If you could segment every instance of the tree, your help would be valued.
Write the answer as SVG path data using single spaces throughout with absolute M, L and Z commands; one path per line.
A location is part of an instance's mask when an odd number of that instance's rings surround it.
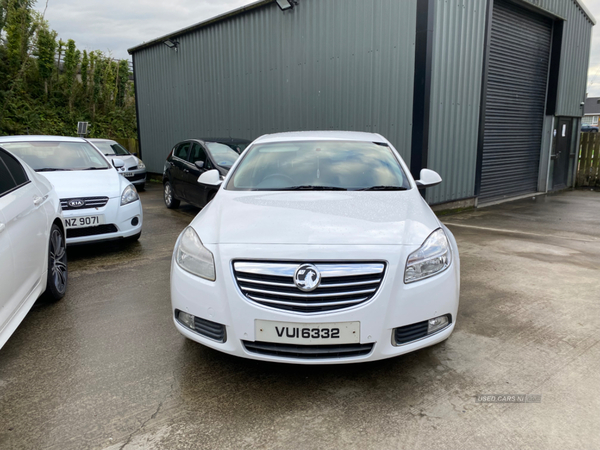
M 54 60 L 56 52 L 56 32 L 49 30 L 47 22 L 43 21 L 40 25 L 37 34 L 37 49 L 36 53 L 37 59 L 38 72 L 41 79 L 44 83 L 44 91 L 47 98 L 48 95 L 48 83 L 52 76 L 54 69 Z
M 73 108 L 74 90 L 74 85 L 80 58 L 80 51 L 76 49 L 75 40 L 69 39 L 65 50 L 64 61 L 64 74 L 63 76 L 65 81 L 66 91 L 68 98 L 69 109 L 71 112 Z
M 87 95 L 88 83 L 88 72 L 89 62 L 88 55 L 86 50 L 84 50 L 82 59 L 81 64 L 81 73 L 82 85 L 84 93 L 84 95 Z
M 32 33 L 32 6 L 33 2 L 30 0 L 8 0 L 7 5 L 5 26 L 6 32 L 6 43 L 7 56 L 10 72 L 15 73 L 21 71 L 23 65 L 26 61 L 28 55 L 29 43 L 29 39 Z
M 118 84 L 117 99 L 117 106 L 123 106 L 125 98 L 127 94 L 127 87 L 129 80 L 130 73 L 129 70 L 129 63 L 125 60 L 120 60 L 119 64 L 117 80 Z

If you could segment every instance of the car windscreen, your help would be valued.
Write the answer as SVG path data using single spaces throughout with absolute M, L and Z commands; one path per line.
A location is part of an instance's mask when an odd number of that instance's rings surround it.
M 205 142 L 207 148 L 214 162 L 219 166 L 228 169 L 232 166 L 239 156 L 240 155 L 227 145 L 219 143 L 213 142 Z
M 119 144 L 115 142 L 110 142 L 106 141 L 102 142 L 95 141 L 91 143 L 93 143 L 104 155 L 109 156 L 126 156 L 130 154 L 124 147 Z
M 3 143 L 2 146 L 7 150 L 14 153 L 22 159 L 33 169 L 40 172 L 47 171 L 84 170 L 88 170 L 107 169 L 111 167 L 92 145 L 86 142 L 36 142 L 21 142 Z
M 387 145 L 369 142 L 322 141 L 300 142 L 286 142 L 254 145 L 246 154 L 235 170 L 227 185 L 227 190 L 267 190 L 271 191 L 304 189 L 323 190 L 405 190 L 410 188 L 410 184 L 395 154 Z

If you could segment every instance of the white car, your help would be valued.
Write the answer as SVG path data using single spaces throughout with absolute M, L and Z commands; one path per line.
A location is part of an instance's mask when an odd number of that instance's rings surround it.
M 0 349 L 3 346 L 24 318 L 40 295 L 45 292 L 50 299 L 57 300 L 65 296 L 68 274 L 65 241 L 65 228 L 61 212 L 60 201 L 50 182 L 35 172 L 15 156 L 0 148 Z
M 113 140 L 92 138 L 87 140 L 97 148 L 110 160 L 119 159 L 124 162 L 124 166 L 119 169 L 119 173 L 130 181 L 137 189 L 141 191 L 145 189 L 146 177 L 146 167 L 140 158 L 138 158 L 136 153 L 132 154 L 120 144 Z
M 438 174 L 425 168 L 416 183 L 394 146 L 379 134 L 348 132 L 298 132 L 263 136 L 252 143 L 232 167 L 215 197 L 180 235 L 175 247 L 171 271 L 172 316 L 176 327 L 185 337 L 217 350 L 242 357 L 268 361 L 307 364 L 328 364 L 370 361 L 393 357 L 447 340 L 455 326 L 459 301 L 460 277 L 458 248 L 452 233 L 442 225 L 422 197 L 418 189 L 442 182 Z M 221 175 L 214 170 L 201 174 L 198 183 L 220 185 Z
M 111 162 L 85 139 L 53 136 L 8 136 L 0 138 L 0 146 L 22 158 L 30 167 L 47 178 L 54 186 L 60 199 L 66 224 L 67 245 L 122 239 L 135 240 L 141 236 L 143 218 L 142 207 L 136 188 L 127 180 L 118 174 L 117 169 L 123 167 L 123 161 L 115 159 Z

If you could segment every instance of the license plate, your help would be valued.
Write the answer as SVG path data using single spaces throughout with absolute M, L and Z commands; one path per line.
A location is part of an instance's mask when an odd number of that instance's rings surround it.
M 129 177 L 133 177 L 134 174 L 131 172 L 122 172 L 121 175 L 127 178 Z
M 255 340 L 264 342 L 281 343 L 304 345 L 330 345 L 356 343 L 360 343 L 360 322 L 322 323 L 296 323 L 255 320 Z
M 103 215 L 99 215 L 95 216 L 75 217 L 65 218 L 65 224 L 67 228 L 79 228 L 90 227 L 100 225 L 105 223 L 105 219 Z

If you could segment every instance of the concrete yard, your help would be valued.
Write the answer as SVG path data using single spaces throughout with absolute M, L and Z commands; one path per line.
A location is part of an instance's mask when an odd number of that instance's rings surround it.
M 172 324 L 169 291 L 169 271 L 175 239 L 199 210 L 187 205 L 172 211 L 163 205 L 160 185 L 151 183 L 142 195 L 145 217 L 144 233 L 138 243 L 74 247 L 69 250 L 70 281 L 66 297 L 55 305 L 39 301 L 0 352 L 0 449 L 323 449 L 327 448 L 360 449 L 600 449 L 600 192 L 568 191 L 442 217 L 458 240 L 462 266 L 462 289 L 457 328 L 448 341 L 405 356 L 369 364 L 312 367 L 264 363 L 240 359 L 212 351 L 181 336 Z M 538 403 L 479 403 L 477 395 L 538 395 Z

